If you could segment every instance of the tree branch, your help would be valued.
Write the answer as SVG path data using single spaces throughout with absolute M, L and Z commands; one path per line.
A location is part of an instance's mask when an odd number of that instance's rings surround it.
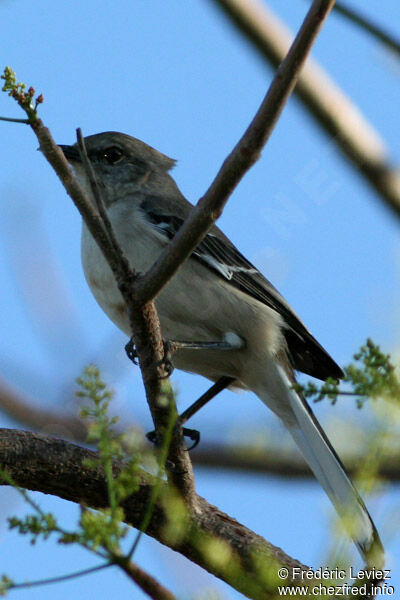
M 154 600 L 177 600 L 175 596 L 154 578 L 131 561 L 116 561 L 127 576 L 139 586 L 148 596 Z
M 359 110 L 315 61 L 309 58 L 301 73 L 295 89 L 295 93 L 319 125 L 329 136 L 355 168 L 394 212 L 400 218 L 400 169 L 390 162 L 388 149 L 379 135 L 361 114 Z M 213 0 L 233 22 L 268 63 L 277 67 L 290 46 L 293 36 L 283 24 L 266 5 L 258 0 Z
M 6 414 L 16 421 L 24 425 L 37 430 L 46 431 L 49 433 L 58 433 L 61 437 L 73 440 L 84 442 L 87 438 L 87 428 L 85 423 L 78 418 L 60 411 L 56 411 L 40 406 L 40 400 L 31 398 L 18 392 L 6 381 L 0 378 L 0 409 Z
M 354 9 L 347 6 L 343 3 L 337 1 L 334 8 L 336 12 L 349 20 L 363 30 L 368 32 L 388 49 L 396 54 L 399 59 L 400 56 L 400 40 L 378 25 L 373 21 L 364 15 Z
M 157 260 L 153 266 L 136 284 L 137 293 L 143 302 L 154 298 L 198 245 L 206 234 L 213 223 L 219 218 L 230 195 L 248 170 L 259 159 L 262 148 L 269 138 L 289 96 L 293 89 L 306 58 L 323 24 L 334 4 L 335 0 L 314 0 L 312 5 L 287 55 L 282 62 L 257 113 L 248 128 L 231 153 L 226 159 L 206 193 L 198 202 L 196 206 L 174 238 Z
M 39 140 L 41 149 L 59 176 L 67 191 L 72 198 L 113 271 L 120 291 L 125 301 L 140 362 L 148 401 L 157 430 L 166 433 L 171 418 L 176 422 L 177 412 L 170 385 L 165 382 L 164 351 L 158 317 L 152 300 L 173 275 L 195 248 L 221 213 L 231 193 L 245 173 L 258 158 L 295 84 L 299 71 L 335 0 L 314 0 L 312 5 L 287 56 L 280 66 L 263 102 L 249 127 L 232 152 L 225 161 L 211 186 L 174 239 L 146 275 L 138 279 L 119 249 L 113 242 L 114 237 L 109 232 L 110 226 L 87 198 L 78 184 L 62 152 L 53 141 L 49 132 L 35 115 L 31 125 Z M 169 458 L 176 466 L 170 477 L 190 503 L 195 497 L 193 472 L 190 461 L 183 448 L 180 427 L 174 427 L 169 450 Z M 97 188 L 93 181 L 94 194 L 97 200 Z
M 201 466 L 211 469 L 224 469 L 274 475 L 283 478 L 313 479 L 314 477 L 307 464 L 299 454 L 288 452 L 284 449 L 272 447 L 267 451 L 251 446 L 203 442 L 192 451 L 190 455 L 193 465 Z M 29 399 L 12 389 L 9 384 L 0 380 L 0 410 L 22 425 L 51 434 L 56 434 L 67 440 L 84 443 L 87 439 L 87 428 L 84 422 L 79 419 L 61 412 L 51 411 L 46 408 L 42 408 L 38 400 Z M 378 465 L 377 476 L 392 481 L 400 481 L 400 460 L 397 455 L 383 456 Z M 356 474 L 363 459 L 362 455 L 351 453 L 346 456 L 345 463 L 347 472 L 351 475 Z M 137 423 L 123 421 L 123 430 L 138 427 Z M 122 433 L 122 427 L 116 431 Z
M 37 118 L 30 123 L 39 141 L 41 150 L 59 177 L 67 192 L 70 195 L 94 238 L 98 244 L 113 272 L 126 305 L 139 359 L 147 398 L 156 429 L 161 435 L 168 430 L 170 423 L 176 424 L 178 414 L 170 383 L 166 378 L 167 374 L 164 362 L 164 350 L 159 320 L 154 304 L 150 302 L 143 304 L 137 297 L 135 291 L 136 275 L 123 255 L 112 242 L 99 213 L 90 201 L 76 180 L 64 155 L 41 120 Z M 180 427 L 174 426 L 172 432 L 167 459 L 177 467 L 168 473 L 169 478 L 189 503 L 195 501 L 195 488 L 193 471 L 189 456 L 184 447 Z
M 258 448 L 235 445 L 236 446 L 209 443 L 198 446 L 191 454 L 193 464 L 211 469 L 224 469 L 257 473 L 263 473 L 278 476 L 282 478 L 315 479 L 307 464 L 299 454 L 272 447 L 270 450 L 261 452 Z M 395 454 L 387 456 L 382 456 L 377 467 L 376 476 L 391 481 L 400 481 L 400 458 Z M 357 475 L 365 458 L 362 454 L 353 453 L 346 456 L 344 461 L 348 475 Z
M 284 566 L 289 570 L 289 579 L 281 581 L 282 585 L 297 583 L 292 575 L 294 566 L 302 571 L 309 569 L 215 507 L 201 497 L 197 497 L 196 508 L 187 507 L 181 516 L 184 528 L 176 526 L 176 504 L 171 496 L 171 489 L 165 484 L 156 503 L 151 522 L 146 533 L 209 571 L 248 597 L 257 600 L 277 599 L 277 568 Z M 104 508 L 108 503 L 105 477 L 101 469 L 89 469 L 83 461 L 96 456 L 95 452 L 61 440 L 38 434 L 18 430 L 0 429 L 0 464 L 18 485 L 24 488 L 50 494 L 95 508 Z M 151 493 L 153 478 L 143 470 L 139 490 L 123 504 L 127 523 L 137 528 L 141 526 Z M 168 510 L 172 504 L 174 515 Z

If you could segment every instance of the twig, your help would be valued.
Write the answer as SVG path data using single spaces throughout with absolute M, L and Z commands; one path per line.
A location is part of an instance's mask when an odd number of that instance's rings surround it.
M 384 142 L 379 135 L 363 116 L 358 108 L 338 87 L 323 69 L 313 59 L 308 59 L 300 75 L 295 89 L 295 93 L 316 121 L 353 165 L 357 172 L 363 176 L 386 204 L 400 217 L 400 171 L 388 158 L 389 152 Z M 267 62 L 277 66 L 289 48 L 292 38 L 292 34 L 266 5 L 259 0 L 213 0 L 224 12 L 253 45 Z
M 38 117 L 35 121 L 31 122 L 31 126 L 39 141 L 40 145 L 40 149 L 55 171 L 85 222 L 92 235 L 99 245 L 108 263 L 116 268 L 119 263 L 119 258 L 109 241 L 103 225 L 101 217 L 77 181 L 67 160 L 62 151 L 53 139 L 49 131 Z
M 37 580 L 20 583 L 14 583 L 10 585 L 9 589 L 21 589 L 35 587 L 62 582 L 91 574 L 107 568 L 113 565 L 110 563 L 105 563 L 97 566 L 77 571 L 76 572 L 44 579 Z
M 194 477 L 189 457 L 183 448 L 181 428 L 178 422 L 178 414 L 170 383 L 166 380 L 163 361 L 164 351 L 159 320 L 154 303 L 149 303 L 145 306 L 136 298 L 135 285 L 137 277 L 123 253 L 106 212 L 105 203 L 96 179 L 95 173 L 88 156 L 81 130 L 77 129 L 77 134 L 79 151 L 91 185 L 97 208 L 101 217 L 104 230 L 118 260 L 115 265 L 111 265 L 120 290 L 124 298 L 132 330 L 136 343 L 149 405 L 157 432 L 161 439 L 162 449 L 159 464 L 159 477 L 164 471 L 167 459 L 175 466 L 168 474 L 169 478 L 182 493 L 187 503 L 194 502 Z M 141 532 L 145 531 L 151 518 L 152 511 L 149 509 Z
M 315 0 L 312 5 L 286 57 L 282 62 L 257 113 L 244 134 L 223 164 L 209 188 L 173 239 L 152 267 L 137 284 L 137 293 L 143 302 L 154 298 L 174 274 L 182 263 L 192 252 L 204 237 L 211 226 L 220 215 L 230 195 L 248 170 L 259 159 L 262 148 L 269 138 L 289 96 L 293 89 L 302 66 L 323 24 L 336 0 Z
M 104 230 L 115 255 L 115 260 L 112 269 L 117 279 L 126 279 L 130 280 L 135 276 L 135 272 L 130 266 L 123 252 L 121 247 L 116 238 L 106 211 L 100 188 L 97 182 L 94 171 L 88 156 L 83 136 L 80 127 L 76 131 L 79 151 L 82 162 L 88 176 L 98 212 L 101 218 Z
M 336 2 L 334 7 L 335 11 L 343 16 L 355 24 L 362 29 L 370 33 L 379 41 L 390 50 L 400 56 L 400 41 L 392 34 L 382 28 L 369 18 L 352 8 L 350 8 L 341 2 Z
M 133 562 L 121 561 L 116 560 L 116 562 L 130 579 L 136 583 L 148 596 L 154 600 L 176 600 L 176 597 L 171 592 L 145 571 L 141 569 Z
M 29 119 L 25 119 L 17 118 L 6 117 L 0 116 L 0 120 L 3 121 L 17 123 L 30 124 L 30 123 Z

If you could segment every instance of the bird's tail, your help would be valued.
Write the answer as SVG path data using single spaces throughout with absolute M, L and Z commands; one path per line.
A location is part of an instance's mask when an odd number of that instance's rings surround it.
M 278 365 L 276 374 L 281 381 L 275 379 L 274 394 L 280 389 L 280 400 L 279 404 L 285 406 L 285 410 L 276 410 L 276 401 L 271 403 L 271 397 L 269 393 L 257 390 L 257 394 L 263 402 L 277 412 L 290 432 L 312 471 L 332 502 L 347 531 L 354 541 L 366 565 L 380 569 L 384 567 L 384 550 L 375 526 L 360 496 L 346 473 L 342 463 L 305 399 L 293 389 L 293 385 L 283 368 Z

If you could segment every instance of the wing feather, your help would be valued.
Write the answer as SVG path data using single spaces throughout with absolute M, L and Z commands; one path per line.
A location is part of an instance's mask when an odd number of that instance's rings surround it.
M 211 269 L 231 285 L 279 313 L 284 321 L 283 333 L 286 340 L 290 360 L 295 369 L 325 381 L 328 377 L 340 378 L 344 375 L 341 369 L 311 334 L 287 302 L 276 289 L 258 270 L 254 265 L 243 256 L 240 252 L 215 225 L 193 252 L 192 257 Z M 163 233 L 168 239 L 172 239 L 183 223 L 192 205 L 179 203 L 174 205 L 174 214 L 169 214 L 165 209 L 165 201 L 156 197 L 146 197 L 141 207 L 147 218 L 158 231 Z

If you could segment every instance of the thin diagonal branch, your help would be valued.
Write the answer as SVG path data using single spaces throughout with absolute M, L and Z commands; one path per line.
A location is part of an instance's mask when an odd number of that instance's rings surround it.
M 286 57 L 282 62 L 258 111 L 248 128 L 231 153 L 226 159 L 206 193 L 200 200 L 181 228 L 153 266 L 137 283 L 136 290 L 143 302 L 151 300 L 155 297 L 197 246 L 220 215 L 230 195 L 248 170 L 258 160 L 262 149 L 270 136 L 288 98 L 294 87 L 302 66 L 323 24 L 334 4 L 334 0 L 315 0 L 312 5 Z
M 30 581 L 22 583 L 13 583 L 9 589 L 25 589 L 35 587 L 40 587 L 45 585 L 49 585 L 66 581 L 91 574 L 108 568 L 113 565 L 109 563 L 105 563 L 89 568 L 80 570 L 73 573 L 37 580 Z
M 30 124 L 40 143 L 40 149 L 58 176 L 64 187 L 84 220 L 92 235 L 99 245 L 108 263 L 114 272 L 117 272 L 120 277 L 131 278 L 130 267 L 123 262 L 115 249 L 109 241 L 100 215 L 79 184 L 63 152 L 53 139 L 49 130 L 44 125 L 40 118 L 38 118 Z
M 154 600 L 177 600 L 175 596 L 166 588 L 156 580 L 156 579 L 140 568 L 134 563 L 130 561 L 116 561 L 127 576 L 139 586 L 148 596 Z
M 348 7 L 343 3 L 337 1 L 335 5 L 335 11 L 356 25 L 363 30 L 367 31 L 369 33 L 387 48 L 396 54 L 400 57 L 400 40 L 395 37 L 395 35 L 388 32 L 382 27 L 378 25 L 371 19 L 352 8 Z
M 189 503 L 194 497 L 194 479 L 189 458 L 183 448 L 181 431 L 178 421 L 178 415 L 175 401 L 169 381 L 166 381 L 166 373 L 163 360 L 164 351 L 159 320 L 154 304 L 150 302 L 145 305 L 137 299 L 135 289 L 136 274 L 126 258 L 118 241 L 107 213 L 101 190 L 96 179 L 95 173 L 88 156 L 81 130 L 77 128 L 77 137 L 80 156 L 90 182 L 91 189 L 107 241 L 118 259 L 117 264 L 111 266 L 126 305 L 131 327 L 135 340 L 148 402 L 159 437 L 168 436 L 168 451 L 169 461 L 175 465 L 174 469 L 169 472 L 169 477 L 182 492 Z
M 178 415 L 175 401 L 171 386 L 166 377 L 167 373 L 164 367 L 164 350 L 159 320 L 154 303 L 150 302 L 145 304 L 138 300 L 135 291 L 136 274 L 125 257 L 114 231 L 106 210 L 104 199 L 86 150 L 84 139 L 80 128 L 77 128 L 77 137 L 80 156 L 90 182 L 91 189 L 107 241 L 113 252 L 118 259 L 116 264 L 110 264 L 126 305 L 132 332 L 135 340 L 148 401 L 158 436 L 162 437 L 168 437 L 168 447 L 167 452 L 170 463 L 174 463 L 174 469 L 168 473 L 169 478 L 183 494 L 187 502 L 192 502 L 194 498 L 194 478 L 190 460 L 183 447 L 181 430 L 178 420 Z
M 315 60 L 308 59 L 300 75 L 294 92 L 318 124 L 330 137 L 333 143 L 337 146 L 358 172 L 370 185 L 383 201 L 400 217 L 400 169 L 392 163 L 389 157 L 389 151 L 381 137 L 367 121 L 358 108 L 340 89 Z M 290 46 L 293 35 L 272 11 L 261 0 L 213 0 L 268 63 L 278 66 Z
M 135 272 L 130 266 L 128 261 L 125 256 L 112 228 L 101 193 L 95 174 L 87 153 L 85 144 L 81 129 L 77 128 L 77 139 L 80 157 L 89 179 L 97 210 L 100 216 L 103 229 L 108 238 L 108 242 L 111 247 L 116 258 L 116 263 L 112 269 L 117 278 L 126 279 L 130 279 L 135 276 Z
M 169 428 L 169 423 L 177 421 L 177 411 L 170 384 L 166 377 L 167 373 L 164 361 L 164 349 L 159 320 L 154 304 L 150 302 L 143 304 L 137 297 L 135 291 L 136 275 L 110 240 L 110 236 L 100 215 L 77 181 L 62 151 L 54 141 L 49 131 L 37 117 L 30 123 L 39 141 L 41 150 L 54 169 L 82 216 L 91 233 L 98 244 L 115 276 L 121 293 L 125 301 L 140 362 L 146 395 L 156 428 L 161 434 Z M 195 498 L 195 488 L 193 471 L 189 456 L 183 445 L 180 427 L 174 427 L 171 438 L 168 456 L 169 461 L 175 465 L 175 469 L 168 472 L 169 478 L 180 491 L 188 503 L 193 502 Z
M 6 117 L 0 116 L 0 120 L 2 121 L 11 122 L 17 123 L 30 124 L 30 123 L 29 119 L 14 118 L 10 117 Z

